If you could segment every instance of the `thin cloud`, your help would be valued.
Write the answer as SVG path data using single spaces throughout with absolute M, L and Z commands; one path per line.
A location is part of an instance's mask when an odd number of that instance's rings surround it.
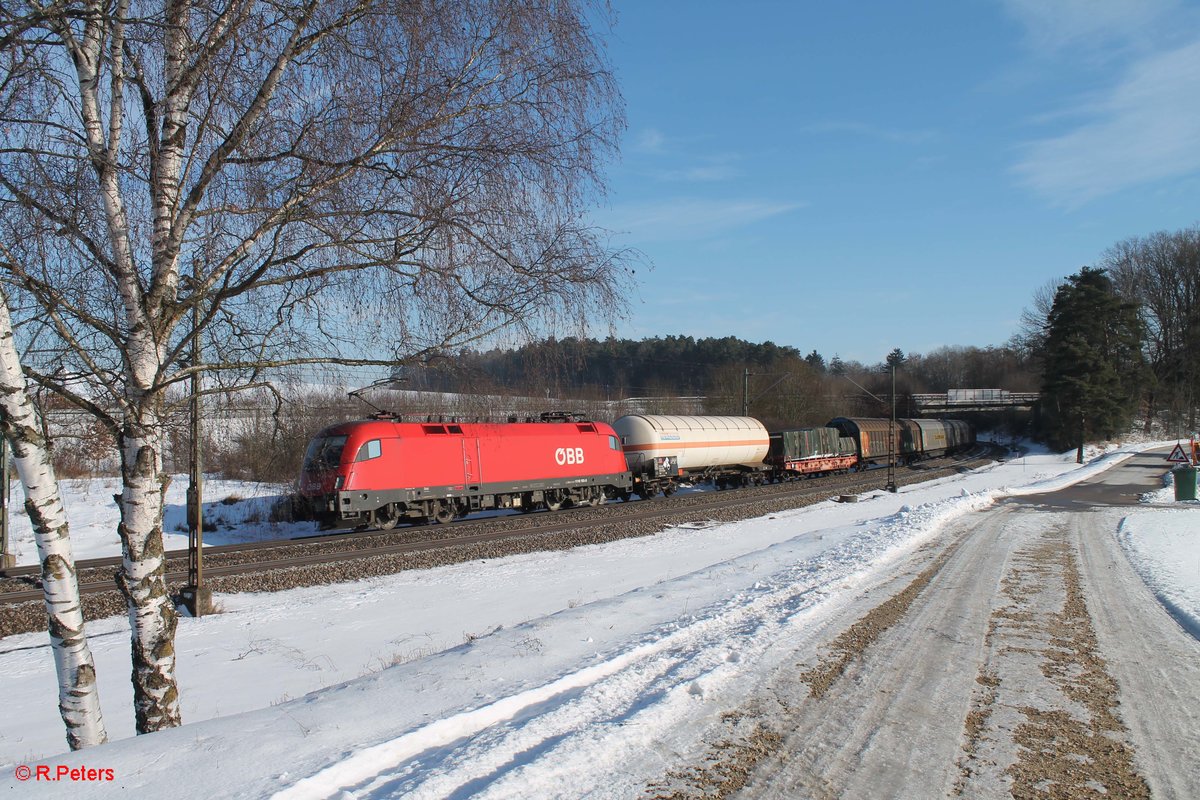
M 801 126 L 797 132 L 802 134 L 825 135 L 830 134 L 855 136 L 902 144 L 920 144 L 935 139 L 937 135 L 934 130 L 908 130 L 889 128 L 883 128 L 864 123 L 848 121 L 827 121 Z
M 640 241 L 659 241 L 707 238 L 796 210 L 804 205 L 800 203 L 785 203 L 748 199 L 713 200 L 698 198 L 678 198 L 667 200 L 619 206 L 599 221 L 602 226 L 614 231 L 629 234 Z
M 1130 41 L 1143 36 L 1170 12 L 1180 7 L 1176 0 L 1002 0 L 1002 4 L 1010 15 L 1025 28 L 1028 45 L 1036 51 L 1052 52 L 1074 47 L 1082 47 L 1094 50 L 1117 41 Z
M 1026 146 L 1023 158 L 1013 168 L 1022 183 L 1062 205 L 1074 206 L 1127 187 L 1156 180 L 1185 175 L 1200 169 L 1200 105 L 1194 102 L 1200 94 L 1200 41 L 1175 50 L 1141 60 L 1131 68 L 1125 78 L 1106 96 L 1088 103 L 1086 110 L 1092 118 L 1064 135 L 1038 141 Z
M 741 170 L 727 164 L 710 165 L 670 170 L 660 170 L 653 173 L 653 177 L 663 181 L 676 182 L 715 182 L 728 180 L 738 177 L 743 174 Z
M 664 151 L 666 142 L 666 138 L 662 132 L 653 128 L 649 128 L 640 131 L 634 141 L 634 146 L 637 151 L 648 153 L 660 153 Z
M 729 180 L 741 176 L 742 172 L 732 164 L 741 158 L 736 154 L 704 154 L 698 155 L 688 152 L 688 144 L 695 144 L 695 140 L 690 141 L 685 138 L 669 137 L 661 130 L 656 128 L 647 128 L 639 132 L 632 140 L 631 151 L 645 158 L 642 163 L 650 162 L 654 167 L 642 166 L 642 173 L 648 177 L 665 182 L 705 183 Z

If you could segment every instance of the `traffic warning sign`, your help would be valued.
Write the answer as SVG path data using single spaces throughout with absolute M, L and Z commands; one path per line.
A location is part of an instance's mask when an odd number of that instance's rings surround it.
M 1184 452 L 1181 444 L 1178 443 L 1167 458 L 1168 462 L 1190 464 L 1192 459 Z

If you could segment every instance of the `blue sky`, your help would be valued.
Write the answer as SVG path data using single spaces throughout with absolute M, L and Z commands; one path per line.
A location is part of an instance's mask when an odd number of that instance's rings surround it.
M 609 168 L 609 196 L 595 214 L 597 224 L 621 233 L 614 242 L 640 249 L 654 268 L 640 270 L 630 318 L 618 325 L 618 336 L 737 336 L 876 364 L 894 347 L 921 354 L 945 345 L 1002 345 L 1039 287 L 1096 263 L 1107 248 L 1126 238 L 1200 223 L 1200 5 L 1162 0 L 948 0 L 941 2 L 685 2 L 674 0 L 613 0 L 619 20 L 607 47 L 627 104 L 627 128 L 620 159 Z

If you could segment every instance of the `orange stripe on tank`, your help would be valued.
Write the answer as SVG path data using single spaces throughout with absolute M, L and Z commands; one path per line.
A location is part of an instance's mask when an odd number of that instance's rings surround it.
M 770 444 L 768 439 L 760 440 L 746 440 L 722 442 L 668 442 L 644 445 L 627 445 L 623 446 L 624 451 L 629 452 L 702 448 L 752 446 L 765 446 Z

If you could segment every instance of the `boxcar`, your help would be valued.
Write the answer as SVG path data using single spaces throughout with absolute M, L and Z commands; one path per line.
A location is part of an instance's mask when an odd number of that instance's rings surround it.
M 373 419 L 336 425 L 322 430 L 309 444 L 299 482 L 299 492 L 323 527 L 379 526 L 386 529 L 403 520 L 445 522 L 472 511 L 499 508 L 555 510 L 566 504 L 596 504 L 615 497 L 628 497 L 631 481 L 617 436 L 609 425 L 597 422 L 567 421 L 498 424 L 472 423 L 406 423 L 391 419 Z
M 830 421 L 828 425 L 839 430 L 843 435 L 854 439 L 858 447 L 858 455 L 861 464 L 876 463 L 886 463 L 889 456 L 889 438 L 890 420 L 886 419 L 838 417 Z M 920 456 L 920 429 L 910 420 L 902 420 L 898 419 L 892 432 L 894 439 L 894 449 L 898 463 L 910 461 Z
M 972 427 L 963 420 L 896 419 L 894 431 L 896 458 L 898 463 L 906 463 L 922 458 L 937 457 L 974 443 L 974 433 Z M 848 418 L 840 417 L 831 421 L 828 425 L 838 428 L 843 434 L 854 438 L 858 446 L 859 456 L 863 463 L 886 463 L 889 452 L 888 438 L 889 420 L 876 418 Z
M 765 473 L 764 461 L 769 447 L 769 434 L 761 422 L 750 417 L 720 416 L 629 415 L 615 421 L 612 426 L 619 436 L 634 483 L 634 491 L 645 497 L 653 496 L 660 490 L 667 494 L 674 492 L 681 479 L 711 479 L 719 487 L 761 482 Z
M 926 457 L 943 456 L 950 448 L 950 443 L 947 436 L 947 426 L 940 420 L 919 419 L 914 421 L 920 430 L 922 441 L 922 451 Z
M 975 443 L 975 436 L 974 429 L 968 422 L 961 420 L 950 419 L 943 420 L 946 430 L 948 451 L 956 451 L 970 446 Z

